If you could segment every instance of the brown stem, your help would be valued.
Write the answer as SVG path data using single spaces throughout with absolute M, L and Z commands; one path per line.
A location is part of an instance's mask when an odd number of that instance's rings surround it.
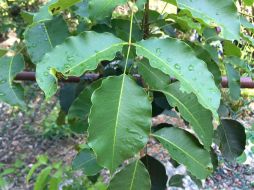
M 147 0 L 147 3 L 145 5 L 145 11 L 143 21 L 143 26 L 144 34 L 143 38 L 146 39 L 149 37 L 149 25 L 150 27 L 149 22 L 149 0 Z

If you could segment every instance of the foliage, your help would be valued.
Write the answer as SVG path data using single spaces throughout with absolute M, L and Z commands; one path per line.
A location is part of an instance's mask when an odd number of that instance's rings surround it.
M 34 0 L 18 0 L 12 1 L 14 0 L 1 0 L 0 3 L 0 38 L 6 38 L 7 35 L 10 29 L 16 29 L 17 31 L 18 36 L 22 36 L 21 35 L 24 31 L 26 24 L 30 24 L 29 19 L 31 18 L 32 12 L 36 11 L 36 8 L 41 4 L 40 1 Z
M 26 177 L 26 182 L 29 183 L 32 179 L 33 175 L 35 181 L 34 190 L 48 189 L 49 190 L 56 190 L 60 188 L 60 187 L 65 190 L 76 190 L 80 189 L 99 190 L 104 190 L 106 189 L 105 185 L 102 184 L 99 179 L 94 183 L 91 182 L 86 176 L 82 175 L 78 177 L 74 177 L 74 173 L 72 169 L 68 166 L 66 166 L 60 162 L 51 162 L 46 155 L 41 155 L 37 156 L 37 161 L 30 169 Z
M 8 167 L 6 164 L 2 163 L 0 163 L 0 188 L 2 189 L 6 189 L 4 188 L 8 187 L 8 184 L 11 183 L 11 179 L 13 179 L 9 176 L 12 175 L 20 173 L 20 170 L 25 167 L 25 165 L 23 161 L 19 159 L 18 158 L 15 162 Z
M 22 88 L 14 79 L 17 73 L 22 70 L 24 64 L 21 53 L 27 53 L 36 68 L 36 80 L 39 86 L 44 92 L 47 100 L 54 95 L 61 86 L 60 97 L 61 111 L 58 118 L 60 123 L 69 123 L 73 131 L 86 134 L 88 138 L 86 148 L 80 151 L 73 164 L 75 169 L 82 169 L 86 175 L 93 175 L 105 168 L 110 170 L 111 179 L 108 189 L 119 189 L 119 186 L 131 189 L 156 189 L 158 185 L 164 187 L 176 183 L 173 181 L 169 184 L 163 180 L 153 177 L 153 172 L 144 160 L 147 156 L 143 149 L 151 138 L 157 139 L 175 161 L 186 166 L 193 178 L 202 179 L 208 177 L 217 166 L 211 145 L 213 142 L 219 145 L 223 155 L 230 160 L 235 160 L 244 150 L 246 136 L 242 124 L 225 116 L 224 111 L 230 109 L 223 103 L 225 99 L 224 92 L 220 84 L 222 75 L 227 75 L 229 82 L 229 93 L 226 94 L 231 102 L 237 102 L 240 98 L 240 77 L 243 73 L 252 75 L 250 60 L 244 57 L 239 47 L 247 44 L 253 46 L 250 41 L 254 26 L 239 13 L 235 3 L 230 0 L 219 1 L 201 0 L 197 1 L 181 0 L 164 0 L 165 8 L 162 12 L 150 9 L 149 1 L 141 0 L 136 1 L 66 0 L 52 0 L 40 8 L 38 12 L 34 14 L 31 23 L 24 33 L 24 46 L 25 50 L 17 48 L 12 57 L 5 55 L 0 58 L 1 77 L 0 90 L 0 99 L 14 106 L 20 106 L 25 110 Z M 152 117 L 160 114 L 163 110 L 173 108 L 177 110 L 188 125 L 184 128 L 169 125 L 152 126 Z M 61 170 L 60 164 L 54 164 L 45 167 L 40 173 L 35 184 L 35 188 L 48 184 L 48 177 L 58 175 L 55 171 Z M 81 83 L 59 85 L 58 82 L 67 79 L 72 76 L 81 77 Z M 70 18 L 74 19 L 78 25 L 70 32 L 65 21 Z M 165 102 L 159 113 L 154 112 L 159 101 Z M 121 166 L 128 159 L 130 164 Z M 93 83 L 88 76 L 92 76 Z M 170 5 L 170 10 L 165 9 Z M 175 176 L 176 181 L 180 176 Z

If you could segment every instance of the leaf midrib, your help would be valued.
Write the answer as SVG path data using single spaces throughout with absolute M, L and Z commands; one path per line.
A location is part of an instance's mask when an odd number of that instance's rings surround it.
M 116 118 L 115 122 L 114 133 L 112 148 L 112 156 L 111 171 L 113 167 L 114 166 L 115 150 L 116 142 L 117 130 L 119 123 L 118 125 L 119 121 L 119 115 L 120 109 L 122 102 L 122 100 L 123 88 L 126 75 L 125 74 L 121 75 L 123 76 L 122 80 L 120 93 L 119 96 L 118 106 Z
M 197 160 L 187 152 L 180 147 L 175 144 L 167 139 L 161 136 L 160 136 L 153 134 L 151 134 L 155 137 L 161 139 L 167 142 L 175 147 L 180 150 L 189 157 L 200 166 L 206 171 L 208 171 L 206 167 L 206 166 L 203 165 Z
M 196 95 L 197 96 L 202 100 L 203 104 L 206 102 L 206 98 L 205 100 L 202 96 L 198 96 L 199 93 L 194 89 L 196 88 L 193 88 L 193 84 L 187 80 L 184 79 L 186 78 L 181 77 L 175 70 L 171 68 L 169 64 L 165 63 L 165 61 L 159 57 L 154 54 L 154 53 L 147 49 L 142 46 L 138 45 L 139 44 L 134 44 L 134 46 L 138 47 L 144 50 L 157 59 L 161 62 L 172 72 L 173 72 L 173 74 L 177 79 L 177 77 L 184 81 L 188 86 L 189 84 L 189 86 Z M 207 103 L 205 106 L 206 108 L 211 109 L 209 105 L 208 107 Z M 152 67 L 157 69 L 157 68 L 152 66 L 152 63 L 151 65 Z M 163 71 L 162 71 L 163 73 L 168 74 Z
M 183 107 L 193 119 L 196 124 L 201 130 L 204 136 L 205 136 L 205 132 L 204 130 L 198 121 L 195 117 L 183 103 L 177 99 L 174 95 L 167 91 L 162 90 L 158 90 L 161 92 L 170 96 L 171 97 Z
M 138 159 L 135 164 L 135 165 L 132 178 L 130 186 L 130 188 L 128 189 L 132 190 L 133 186 L 134 180 L 136 173 L 138 163 Z
M 8 74 L 8 82 L 11 90 L 14 95 L 17 102 L 21 105 L 22 105 L 22 104 L 16 94 L 13 88 L 12 84 L 12 80 L 11 73 L 13 61 L 15 56 L 14 55 L 11 59 L 10 64 L 10 66 Z

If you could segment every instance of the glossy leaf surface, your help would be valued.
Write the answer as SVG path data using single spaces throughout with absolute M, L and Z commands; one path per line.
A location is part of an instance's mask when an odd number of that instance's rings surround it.
M 151 189 L 151 184 L 149 174 L 142 162 L 141 162 L 138 160 L 134 162 L 127 166 L 122 170 L 118 173 L 116 174 L 112 180 L 109 185 L 109 190 L 118 190 L 120 187 L 121 189 L 122 190 L 147 190 Z
M 13 106 L 17 106 L 24 107 L 25 105 L 23 98 L 24 98 L 24 94 L 22 86 L 19 84 L 15 84 L 14 81 L 15 76 L 22 71 L 23 71 L 24 67 L 24 61 L 23 57 L 19 53 L 18 55 L 11 57 L 4 56 L 0 58 L 0 101 L 6 102 L 7 103 Z
M 57 81 L 56 72 L 61 73 L 66 76 L 81 76 L 84 72 L 89 71 L 96 69 L 97 65 L 103 60 L 110 60 L 114 59 L 116 52 L 121 51 L 123 46 L 126 44 L 119 39 L 108 33 L 104 33 L 100 34 L 95 32 L 84 32 L 77 36 L 68 38 L 65 42 L 57 46 L 50 52 L 45 55 L 42 60 L 37 65 L 36 74 L 36 78 L 37 82 L 40 87 L 45 93 L 46 97 L 48 98 L 55 94 L 57 87 Z
M 212 143 L 213 133 L 213 123 L 212 125 L 213 118 L 211 112 L 200 105 L 195 95 L 191 94 L 184 93 L 180 90 L 180 86 L 179 82 L 174 83 L 169 85 L 168 83 L 169 77 L 163 73 L 159 70 L 153 68 L 147 63 L 139 63 L 139 70 L 143 77 L 145 81 L 149 86 L 151 90 L 160 92 L 165 95 L 167 99 L 169 104 L 173 107 L 177 107 L 183 118 L 190 123 L 191 126 L 208 151 Z
M 204 62 L 195 57 L 195 54 L 189 46 L 183 42 L 170 38 L 165 39 L 151 39 L 142 41 L 135 45 L 139 56 L 143 56 L 149 59 L 150 65 L 155 68 L 160 70 L 166 74 L 176 77 L 181 83 L 181 89 L 188 92 L 192 92 L 198 97 L 198 101 L 206 108 L 212 111 L 215 116 L 217 115 L 217 110 L 219 106 L 220 102 L 220 92 L 216 86 L 214 82 L 212 74 L 208 70 Z M 198 78 L 202 78 L 202 80 L 198 80 Z
M 74 170 L 82 170 L 86 176 L 91 176 L 95 175 L 103 168 L 97 164 L 97 161 L 95 156 L 91 149 L 84 149 L 80 151 L 74 159 L 72 163 L 72 166 Z
M 147 95 L 143 89 L 138 86 L 128 75 L 121 75 L 104 79 L 100 88 L 96 90 L 92 96 L 92 106 L 89 118 L 89 126 L 88 130 L 89 136 L 88 141 L 90 146 L 94 151 L 97 156 L 97 160 L 99 164 L 107 168 L 112 172 L 125 160 L 133 156 L 137 153 L 144 147 L 148 140 L 148 136 L 150 132 L 151 120 L 151 104 L 148 99 Z
M 59 16 L 50 21 L 36 23 L 29 26 L 24 35 L 25 39 L 26 46 L 31 59 L 34 64 L 37 64 L 47 52 L 49 52 L 57 45 L 61 44 L 69 35 L 69 33 L 67 25 L 63 19 L 63 18 Z
M 232 0 L 222 0 L 224 1 L 218 0 L 184 0 L 177 0 L 178 8 L 187 10 L 191 13 L 194 18 L 209 25 L 214 27 L 217 26 L 221 27 L 222 29 L 221 33 L 224 38 L 230 40 L 239 40 L 240 38 L 240 24 L 239 17 L 237 12 L 237 8 Z
M 189 133 L 183 130 L 178 128 L 173 127 L 171 128 L 164 128 L 154 133 L 153 136 L 160 141 L 164 148 L 168 150 L 171 157 L 178 162 L 185 165 L 190 172 L 197 177 L 197 178 L 202 179 L 206 178 L 212 171 L 212 166 L 209 152 L 202 148 L 195 138 Z

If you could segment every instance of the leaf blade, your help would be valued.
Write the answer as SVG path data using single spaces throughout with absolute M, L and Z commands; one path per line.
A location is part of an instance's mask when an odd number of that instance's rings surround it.
M 212 170 L 212 166 L 209 152 L 202 148 L 200 146 L 190 134 L 178 128 L 173 127 L 171 128 L 164 128 L 154 133 L 153 136 L 161 142 L 164 147 L 168 150 L 173 159 L 180 163 L 184 164 L 190 172 L 200 179 L 204 179 L 205 178 L 210 174 Z
M 56 72 L 59 72 L 66 76 L 81 76 L 84 72 L 94 70 L 97 66 L 101 60 L 110 60 L 114 59 L 116 52 L 121 51 L 123 47 L 126 43 L 109 33 L 102 33 L 102 34 L 94 32 L 84 32 L 79 35 L 74 37 L 67 38 L 64 43 L 57 46 L 50 52 L 45 55 L 42 60 L 37 64 L 36 75 L 36 79 L 39 86 L 44 92 L 47 98 L 48 98 L 55 94 L 57 87 L 57 83 Z
M 164 74 L 172 75 L 178 79 L 181 83 L 181 89 L 188 92 L 193 92 L 197 97 L 201 105 L 208 109 L 212 111 L 213 115 L 217 116 L 217 109 L 219 108 L 221 95 L 219 90 L 215 84 L 212 74 L 208 70 L 204 62 L 195 57 L 195 55 L 191 48 L 186 44 L 180 41 L 170 38 L 165 39 L 151 39 L 139 42 L 140 43 L 135 44 L 137 51 L 138 56 L 144 56 L 149 59 L 150 65 L 154 68 L 161 70 Z M 175 52 L 171 55 L 167 52 Z M 202 78 L 202 81 L 198 80 L 198 78 Z
M 124 190 L 134 190 L 138 189 L 143 190 L 147 190 L 151 188 L 151 184 L 150 180 L 149 175 L 144 165 L 138 160 L 136 160 L 136 161 L 127 166 L 127 167 L 115 175 L 115 176 L 111 181 L 109 186 L 109 190 L 115 190 L 119 189 L 119 187 Z
M 89 135 L 88 140 L 89 145 L 94 151 L 97 156 L 98 163 L 102 166 L 109 168 L 111 172 L 115 170 L 121 162 L 131 157 L 143 148 L 147 142 L 150 131 L 151 123 L 151 105 L 146 94 L 142 88 L 138 87 L 132 79 L 125 75 L 119 75 L 121 76 L 110 77 L 104 80 L 100 88 L 96 90 L 92 97 L 92 106 L 89 117 L 89 126 L 88 131 Z M 98 141 L 99 138 L 104 142 Z M 115 89 L 111 89 L 113 85 Z M 109 100 L 105 102 L 105 98 Z M 102 104 L 104 108 L 100 108 Z M 108 156 L 104 157 L 106 153 Z
M 24 94 L 22 86 L 20 84 L 16 84 L 13 82 L 16 75 L 24 69 L 24 61 L 23 57 L 19 54 L 12 57 L 10 57 L 4 56 L 0 58 L 0 100 L 5 102 L 13 106 L 17 106 L 24 107 L 25 105 L 23 98 L 24 98 Z

